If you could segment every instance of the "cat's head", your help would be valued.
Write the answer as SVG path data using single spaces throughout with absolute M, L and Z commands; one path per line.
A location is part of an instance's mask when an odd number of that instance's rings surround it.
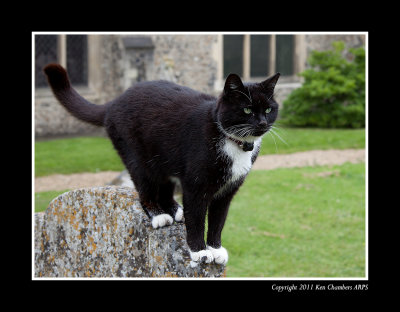
M 259 83 L 253 83 L 243 84 L 239 76 L 235 74 L 231 74 L 227 77 L 222 95 L 220 97 L 217 106 L 217 114 L 218 124 L 220 128 L 225 134 L 242 141 L 252 142 L 265 134 L 271 127 L 277 117 L 278 111 L 278 106 L 273 97 L 274 89 L 280 75 L 278 73 Z

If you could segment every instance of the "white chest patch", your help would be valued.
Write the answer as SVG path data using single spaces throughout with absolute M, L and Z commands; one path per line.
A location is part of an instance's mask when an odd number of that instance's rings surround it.
M 218 191 L 215 196 L 221 195 L 229 186 L 233 182 L 239 179 L 245 175 L 250 171 L 252 165 L 251 160 L 253 155 L 258 149 L 261 143 L 261 137 L 254 142 L 254 147 L 252 151 L 244 151 L 234 142 L 228 139 L 225 140 L 221 147 L 221 152 L 232 161 L 231 174 L 229 179 Z
M 251 161 L 252 151 L 248 151 L 246 152 L 241 149 L 236 143 L 228 139 L 225 139 L 225 143 L 223 146 L 223 151 L 233 162 L 231 170 L 231 175 L 232 173 L 231 179 L 233 181 L 238 179 L 242 176 L 248 173 L 251 168 Z

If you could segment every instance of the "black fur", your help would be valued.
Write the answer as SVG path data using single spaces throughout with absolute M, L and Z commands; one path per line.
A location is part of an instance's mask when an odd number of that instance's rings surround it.
M 242 140 L 251 142 L 268 131 L 277 116 L 278 106 L 272 95 L 279 73 L 261 83 L 243 85 L 238 75 L 231 74 L 227 79 L 224 90 L 219 99 L 167 81 L 155 81 L 138 83 L 114 100 L 102 106 L 92 104 L 83 99 L 70 85 L 67 74 L 63 68 L 56 64 L 49 64 L 45 69 L 49 83 L 56 97 L 75 117 L 99 126 L 104 126 L 114 146 L 124 163 L 139 193 L 141 204 L 150 218 L 161 213 L 169 213 L 173 218 L 179 206 L 173 198 L 174 186 L 171 177 L 179 178 L 182 186 L 184 213 L 188 245 L 193 252 L 205 249 L 204 235 L 205 217 L 208 208 L 208 222 L 207 245 L 216 248 L 221 247 L 221 234 L 232 198 L 244 181 L 245 175 L 229 185 L 225 186 L 231 175 L 232 159 L 221 154 L 221 147 L 226 137 L 226 132 Z M 246 123 L 248 130 L 230 130 L 229 127 Z M 259 149 L 253 152 L 251 161 L 255 162 Z M 252 108 L 251 115 L 244 112 L 244 107 Z M 272 108 L 271 112 L 265 113 L 266 108 Z M 225 184 L 224 192 L 218 192 Z

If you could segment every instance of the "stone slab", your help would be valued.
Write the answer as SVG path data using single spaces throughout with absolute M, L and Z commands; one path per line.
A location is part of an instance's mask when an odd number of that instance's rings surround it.
M 64 193 L 53 200 L 45 212 L 35 214 L 35 277 L 215 277 L 224 276 L 225 267 L 214 263 L 210 264 L 202 264 L 192 267 L 186 240 L 186 229 L 184 223 L 175 223 L 170 226 L 158 229 L 153 229 L 149 220 L 143 211 L 138 200 L 138 195 L 133 189 L 124 187 L 107 186 L 79 189 Z

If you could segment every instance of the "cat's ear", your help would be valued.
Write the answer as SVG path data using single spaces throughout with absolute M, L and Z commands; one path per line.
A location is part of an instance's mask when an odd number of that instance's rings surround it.
M 242 91 L 243 93 L 244 87 L 244 86 L 239 76 L 235 74 L 229 74 L 225 82 L 224 90 L 226 94 L 232 91 Z
M 274 75 L 268 78 L 264 81 L 260 83 L 264 90 L 268 93 L 273 93 L 275 87 L 278 80 L 280 76 L 280 74 L 279 72 Z

